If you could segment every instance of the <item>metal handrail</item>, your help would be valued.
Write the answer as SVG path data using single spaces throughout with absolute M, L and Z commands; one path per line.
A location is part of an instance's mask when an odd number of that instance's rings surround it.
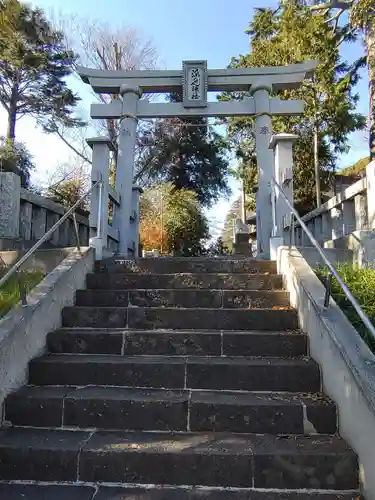
M 100 188 L 99 194 L 99 198 L 101 201 L 102 181 L 103 180 L 99 180 L 94 183 L 70 209 L 47 231 L 28 252 L 15 263 L 11 268 L 0 280 L 0 288 L 7 282 L 10 277 L 14 275 L 21 266 L 54 232 L 69 216 L 73 214 L 73 221 L 75 229 L 77 242 L 77 248 L 80 252 L 80 245 L 78 231 L 74 211 L 87 197 L 96 187 Z M 99 211 L 98 218 L 99 216 L 98 226 L 100 229 L 100 204 L 99 207 Z
M 298 213 L 289 200 L 281 187 L 273 177 L 271 184 L 277 189 L 284 199 L 284 200 L 291 212 L 292 220 L 295 218 L 298 222 L 321 257 L 323 261 L 337 281 L 346 296 L 362 321 L 375 339 L 375 328 L 368 317 L 343 280 L 334 266 L 329 260 L 318 242 L 307 227 Z M 328 299 L 326 293 L 325 302 L 325 307 L 329 306 L 330 283 L 325 290 L 328 290 Z M 294 232 L 294 224 L 291 224 L 290 230 Z

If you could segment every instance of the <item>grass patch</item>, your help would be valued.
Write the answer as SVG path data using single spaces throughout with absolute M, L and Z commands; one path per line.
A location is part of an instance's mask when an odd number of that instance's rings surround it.
M 44 273 L 40 271 L 22 271 L 21 276 L 17 275 L 10 278 L 8 282 L 2 287 L 0 289 L 0 318 L 6 314 L 10 309 L 20 301 L 20 297 L 18 283 L 19 276 L 23 280 L 25 289 L 27 293 L 37 285 L 44 277 Z
M 348 263 L 344 264 L 338 264 L 336 268 L 340 276 L 344 281 L 370 320 L 375 325 L 375 270 L 367 268 L 358 268 Z M 369 346 L 371 350 L 375 353 L 375 339 L 362 322 L 357 313 L 346 296 L 334 276 L 332 282 L 332 296 L 338 305 L 346 315 L 349 320 Z M 325 284 L 325 278 L 329 272 L 326 268 L 318 268 L 315 272 L 321 281 Z

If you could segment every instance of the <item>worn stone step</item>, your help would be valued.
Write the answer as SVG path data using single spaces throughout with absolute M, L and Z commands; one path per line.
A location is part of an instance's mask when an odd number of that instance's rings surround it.
M 214 309 L 196 308 L 192 309 L 159 307 L 131 307 L 127 308 L 113 307 L 83 307 L 74 306 L 64 308 L 62 315 L 62 323 L 64 327 L 124 328 L 135 329 L 193 329 L 200 328 L 208 330 L 249 330 L 253 329 L 262 330 L 294 330 L 298 328 L 298 317 L 296 311 L 289 308 L 263 309 Z
M 138 289 L 213 289 L 250 290 L 275 290 L 283 288 L 282 277 L 275 274 L 268 274 L 214 273 L 212 274 L 206 273 L 156 274 L 90 273 L 87 276 L 87 287 L 90 289 L 115 290 Z
M 6 500 L 93 500 L 98 488 L 92 486 L 61 485 L 49 484 L 28 484 L 0 483 L 0 498 Z M 116 498 L 117 493 L 113 488 L 111 493 L 108 488 L 104 494 L 108 493 L 107 497 L 101 497 L 108 500 L 120 500 L 119 497 Z
M 266 273 L 277 274 L 277 267 L 275 261 L 256 260 L 251 259 L 215 258 L 206 259 L 202 258 L 143 258 L 145 259 L 132 260 L 112 259 L 105 261 L 96 261 L 95 266 L 96 272 L 122 273 L 131 273 L 148 274 L 152 273 L 159 274 L 188 273 L 248 273 L 246 274 Z
M 296 357 L 306 355 L 308 339 L 306 335 L 298 331 L 281 332 L 275 331 L 247 331 L 179 330 L 175 331 L 167 330 L 135 330 L 117 329 L 63 328 L 48 334 L 47 343 L 49 351 L 53 353 L 117 354 L 138 355 L 210 355 L 288 357 Z
M 144 488 L 124 487 L 89 486 L 34 484 L 22 484 L 0 483 L 0 498 L 7 500 L 313 500 L 317 498 L 324 500 L 361 500 L 358 492 L 337 491 L 331 492 L 313 490 L 304 492 L 267 490 L 250 488 L 238 490 L 199 488 L 180 488 L 172 487 L 168 488 L 152 487 Z
M 284 291 L 254 291 L 212 290 L 169 290 L 165 289 L 159 290 L 155 289 L 151 290 L 132 290 L 128 291 L 116 290 L 78 290 L 76 294 L 76 306 L 83 306 L 112 307 L 126 307 L 130 304 L 139 307 L 172 307 L 195 308 L 271 308 L 275 306 L 281 306 L 285 307 L 289 306 L 289 294 Z
M 5 417 L 7 421 L 17 426 L 54 427 L 75 427 L 87 429 L 185 431 L 202 431 L 282 434 L 334 434 L 337 429 L 336 407 L 333 402 L 320 393 L 305 394 L 297 393 L 255 393 L 247 392 L 140 389 L 128 389 L 108 387 L 88 387 L 76 389 L 72 387 L 40 387 L 30 386 L 21 389 L 8 397 L 5 404 Z
M 54 354 L 35 359 L 29 365 L 29 381 L 31 385 L 107 385 L 131 387 L 176 388 L 265 391 L 320 392 L 320 376 L 319 369 L 315 362 L 308 358 L 283 359 L 279 358 L 239 358 L 182 356 L 127 356 L 105 355 L 58 355 Z
M 354 452 L 339 438 L 335 436 L 280 436 L 245 434 L 180 433 L 175 434 L 152 432 L 108 432 L 56 431 L 44 429 L 29 429 L 11 428 L 0 431 L 0 478 L 8 480 L 71 481 L 113 483 L 191 485 L 297 489 L 302 488 L 341 490 L 358 488 L 358 463 Z

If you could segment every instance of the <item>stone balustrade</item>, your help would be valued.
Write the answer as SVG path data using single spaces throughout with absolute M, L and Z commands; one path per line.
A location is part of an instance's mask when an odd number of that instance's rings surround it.
M 339 194 L 333 197 L 320 207 L 315 209 L 302 217 L 302 219 L 311 233 L 322 247 L 341 250 L 351 250 L 353 254 L 353 262 L 361 267 L 366 266 L 375 267 L 375 162 L 371 162 L 366 169 L 366 176 L 345 189 Z M 285 244 L 289 244 L 291 237 L 290 212 L 286 214 L 276 199 L 275 208 L 275 214 L 282 214 L 283 218 L 282 227 L 276 222 L 277 237 L 275 247 Z M 294 226 L 294 243 L 296 247 L 312 247 L 312 242 L 297 221 Z M 281 218 L 275 216 L 275 220 Z M 293 164 L 289 161 L 289 165 Z
M 0 250 L 11 250 L 29 247 L 43 236 L 67 211 L 67 207 L 20 187 L 20 178 L 14 173 L 0 173 Z M 76 212 L 76 219 L 80 243 L 81 246 L 88 246 L 90 238 L 96 235 L 96 223 L 98 211 L 98 201 L 97 190 L 94 189 L 91 196 L 91 205 L 96 211 L 87 214 Z M 47 241 L 50 245 L 60 248 L 77 246 L 76 236 L 73 217 L 69 217 L 60 225 Z M 129 254 L 138 255 L 139 251 L 139 199 L 142 189 L 133 186 L 132 211 L 129 235 Z M 106 239 L 102 246 L 113 252 L 117 252 L 119 240 L 118 230 L 109 223 L 108 211 L 102 212 L 104 233 Z M 103 190 L 107 197 L 102 199 L 102 206 L 108 206 L 108 200 L 112 201 L 114 208 L 121 203 L 119 195 L 113 187 L 109 185 Z
M 326 246 L 333 242 L 360 230 L 372 230 L 368 209 L 368 201 L 367 178 L 366 176 L 344 190 L 343 192 L 335 196 L 319 207 L 305 215 L 302 219 L 310 231 L 322 246 Z M 310 241 L 298 223 L 295 224 L 295 242 L 296 246 L 312 246 Z M 289 233 L 289 225 L 283 229 Z
M 22 188 L 20 194 L 19 238 L 24 241 L 33 240 L 38 240 L 66 213 L 67 208 L 60 204 L 54 202 L 47 198 L 35 194 Z M 72 218 L 67 218 L 53 233 L 48 241 L 53 245 L 57 247 L 72 247 L 77 245 L 74 223 Z M 84 246 L 88 246 L 89 236 L 89 221 L 88 217 L 80 214 L 76 214 L 76 222 L 77 222 L 80 245 Z

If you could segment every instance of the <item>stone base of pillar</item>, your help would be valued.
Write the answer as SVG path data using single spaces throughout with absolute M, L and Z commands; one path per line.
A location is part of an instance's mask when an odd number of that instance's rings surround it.
M 0 238 L 5 238 L 10 239 L 19 238 L 20 201 L 21 186 L 20 177 L 14 173 L 6 172 L 0 172 Z
M 277 259 L 277 252 L 278 248 L 284 245 L 284 241 L 283 237 L 275 236 L 277 237 L 271 237 L 270 240 L 270 259 L 274 261 L 278 260 Z

